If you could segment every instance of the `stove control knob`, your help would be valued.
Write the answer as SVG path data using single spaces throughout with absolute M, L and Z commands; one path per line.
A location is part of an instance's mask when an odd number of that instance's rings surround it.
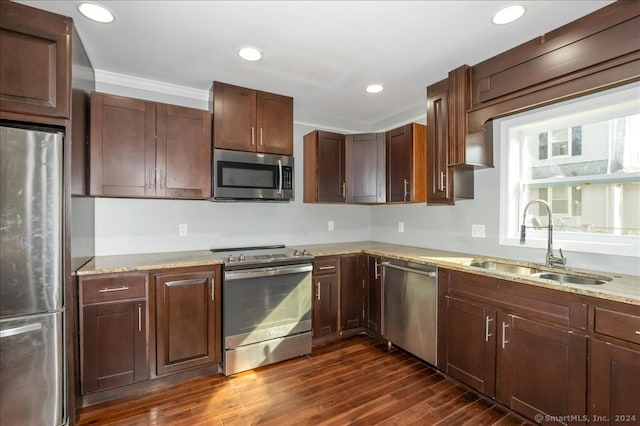
M 228 262 L 234 262 L 235 260 L 235 259 L 233 255 L 229 255 L 227 259 Z
M 301 256 L 301 252 L 300 251 L 296 249 L 295 251 L 294 249 L 293 256 L 297 257 L 300 256 Z
M 311 253 L 309 252 L 305 249 L 304 249 L 301 254 L 301 256 L 311 256 Z
M 240 254 L 239 257 L 238 261 L 240 262 L 244 262 L 245 260 L 245 256 L 244 254 Z

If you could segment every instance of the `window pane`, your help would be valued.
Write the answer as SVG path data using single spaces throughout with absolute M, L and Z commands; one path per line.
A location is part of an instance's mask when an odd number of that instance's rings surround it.
M 572 144 L 571 145 L 571 156 L 577 156 L 581 155 L 582 151 L 582 126 L 576 126 L 572 128 L 571 135 Z

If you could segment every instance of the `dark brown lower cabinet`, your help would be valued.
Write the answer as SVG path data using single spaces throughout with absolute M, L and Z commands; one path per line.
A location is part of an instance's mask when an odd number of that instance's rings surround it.
M 87 393 L 129 384 L 148 379 L 149 375 L 146 338 L 147 334 L 146 313 L 146 300 L 86 305 L 82 309 L 84 341 L 83 348 L 82 392 Z
M 568 424 L 578 423 L 587 413 L 587 358 L 586 305 L 536 290 L 529 293 L 515 283 L 476 275 L 441 269 L 439 277 L 440 301 L 439 366 L 448 374 L 533 420 L 566 419 Z M 577 324 L 575 329 L 562 324 Z
M 314 298 L 313 303 L 312 325 L 314 338 L 321 337 L 333 334 L 338 331 L 339 293 L 338 278 L 338 274 L 328 274 L 326 275 L 313 275 L 313 282 L 314 287 L 313 294 Z
M 592 337 L 590 343 L 589 374 L 590 378 L 589 395 L 589 407 L 590 417 L 594 422 L 601 421 L 619 425 L 640 423 L 640 404 L 638 404 L 638 393 L 640 389 L 640 351 L 628 348 Z
M 180 271 L 154 274 L 155 290 L 156 366 L 158 376 L 221 361 L 220 326 L 220 267 L 216 266 L 214 270 Z
M 370 330 L 379 334 L 381 333 L 381 311 L 382 289 L 382 258 L 375 256 L 368 256 L 368 285 L 367 292 L 365 296 L 365 300 L 366 312 L 365 311 L 366 327 Z
M 497 367 L 496 399 L 513 409 L 531 419 L 561 418 L 565 417 L 569 418 L 568 424 L 580 423 L 579 419 L 586 415 L 586 383 L 587 337 L 570 330 L 519 317 L 520 316 L 498 312 Z
M 491 397 L 495 397 L 496 345 L 496 310 L 468 300 L 446 296 L 446 303 L 444 311 L 447 336 L 445 362 L 445 372 Z
M 366 255 L 353 254 L 341 256 L 340 277 L 340 301 L 341 323 L 341 330 L 346 330 L 361 327 L 366 325 L 365 317 L 366 311 L 365 306 L 368 276 L 367 259 Z

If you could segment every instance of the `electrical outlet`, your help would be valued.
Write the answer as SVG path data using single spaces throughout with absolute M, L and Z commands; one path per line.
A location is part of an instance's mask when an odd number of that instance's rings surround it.
M 473 224 L 472 227 L 472 231 L 471 233 L 473 238 L 485 238 L 485 225 L 483 224 Z
M 404 222 L 398 222 L 398 232 L 404 232 Z
M 333 220 L 329 220 L 328 223 L 328 229 L 329 231 L 333 231 L 334 229 L 334 222 Z
M 179 236 L 183 237 L 188 235 L 188 225 L 186 224 L 179 224 Z

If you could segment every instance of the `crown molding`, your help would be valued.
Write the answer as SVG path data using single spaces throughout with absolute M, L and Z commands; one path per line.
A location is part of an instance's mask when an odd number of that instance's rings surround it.
M 168 83 L 132 76 L 101 70 L 95 70 L 95 77 L 96 81 L 101 83 L 126 87 L 158 93 L 162 93 L 168 95 L 181 97 L 201 102 L 208 102 L 209 98 L 209 90 L 196 89 L 184 86 Z

